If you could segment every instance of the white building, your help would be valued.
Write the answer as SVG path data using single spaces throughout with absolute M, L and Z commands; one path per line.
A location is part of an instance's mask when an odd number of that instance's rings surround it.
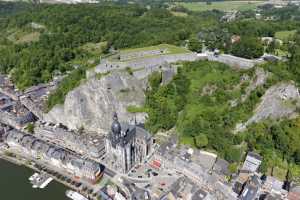
M 259 154 L 252 152 L 248 152 L 248 153 L 245 160 L 243 165 L 242 170 L 244 170 L 252 172 L 256 172 L 261 164 L 262 160 L 262 158 Z
M 57 147 L 42 140 L 38 139 L 32 135 L 23 133 L 15 130 L 10 130 L 5 137 L 4 142 L 10 147 L 25 155 L 32 157 L 34 159 L 42 159 L 46 163 L 55 167 L 66 170 L 67 172 L 76 177 L 85 179 L 95 184 L 101 177 L 104 170 L 104 166 L 94 161 L 87 159 L 82 158 L 73 153 L 61 148 Z

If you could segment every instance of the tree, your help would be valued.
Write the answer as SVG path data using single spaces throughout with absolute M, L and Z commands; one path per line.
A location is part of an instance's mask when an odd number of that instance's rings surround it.
M 202 50 L 202 43 L 196 38 L 191 38 L 189 41 L 188 46 L 189 50 L 197 52 L 201 52 Z
M 195 143 L 195 144 L 198 148 L 202 148 L 207 146 L 208 144 L 208 139 L 206 135 L 202 133 L 200 133 L 200 134 L 194 137 Z
M 264 51 L 263 45 L 261 43 L 257 38 L 253 37 L 243 37 L 240 42 L 236 43 L 232 45 L 231 53 L 236 56 L 237 56 L 250 59 L 257 58 L 261 57 L 263 55 Z
M 224 150 L 225 152 L 225 159 L 230 162 L 239 162 L 241 157 L 241 153 L 240 149 L 235 148 L 231 146 L 229 146 Z
M 29 133 L 33 134 L 34 133 L 34 129 L 35 127 L 33 123 L 29 123 L 26 127 L 26 129 Z
M 271 127 L 270 131 L 273 137 L 275 144 L 276 147 L 281 150 L 284 154 L 288 154 L 289 148 L 288 150 L 289 138 L 285 133 L 281 126 L 277 124 L 275 124 Z
M 212 4 L 211 0 L 206 0 L 206 4 L 208 5 L 212 5 Z
M 277 47 L 276 41 L 274 38 L 268 45 L 266 49 L 266 52 L 269 53 L 275 53 L 275 51 Z
M 268 169 L 268 162 L 264 159 L 260 166 L 259 170 L 261 170 L 259 171 L 263 173 L 263 174 L 267 173 Z
M 228 169 L 231 174 L 236 173 L 237 172 L 238 164 L 236 163 L 231 163 L 230 165 L 229 163 Z
M 155 91 L 158 89 L 160 84 L 162 80 L 162 76 L 160 72 L 154 72 L 149 76 L 148 81 L 149 79 L 149 84 L 152 90 Z
M 295 163 L 299 165 L 300 165 L 300 149 L 298 149 L 294 154 Z

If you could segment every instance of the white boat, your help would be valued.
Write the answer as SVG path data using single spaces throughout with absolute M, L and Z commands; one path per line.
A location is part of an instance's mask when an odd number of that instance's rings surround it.
M 66 192 L 66 196 L 70 198 L 70 199 L 77 200 L 89 200 L 87 198 L 80 194 L 76 192 L 71 190 L 67 190 Z
M 42 183 L 39 188 L 43 189 L 44 188 L 54 179 L 50 177 Z
M 45 174 L 34 173 L 30 178 L 29 176 L 29 179 L 31 183 L 33 188 L 40 188 L 42 189 L 46 187 L 46 186 L 54 179 Z
M 30 182 L 31 181 L 37 178 L 38 175 L 39 177 L 39 174 L 38 173 L 34 173 L 33 175 L 29 177 Z

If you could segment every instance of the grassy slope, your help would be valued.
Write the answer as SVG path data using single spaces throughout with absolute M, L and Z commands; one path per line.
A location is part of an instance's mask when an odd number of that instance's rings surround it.
M 217 66 L 215 70 L 210 69 L 210 70 L 204 69 L 208 67 L 206 67 L 202 65 L 203 69 L 199 69 L 191 72 L 187 74 L 190 81 L 191 79 L 190 90 L 188 96 L 188 100 L 187 105 L 185 110 L 185 114 L 184 118 L 193 118 L 197 115 L 201 115 L 205 114 L 208 110 L 215 113 L 219 112 L 222 113 L 229 109 L 229 104 L 227 103 L 230 99 L 232 100 L 236 97 L 240 97 L 241 94 L 239 90 L 232 90 L 233 86 L 239 83 L 240 77 L 239 73 L 235 73 L 230 69 L 222 71 L 223 70 L 218 70 Z M 216 102 L 208 106 L 205 101 L 206 101 L 205 95 L 201 97 L 203 87 L 210 85 L 217 85 L 221 86 L 223 81 L 227 83 L 228 90 L 227 91 L 228 95 L 226 95 L 228 99 L 222 103 L 223 102 Z M 195 146 L 193 138 L 183 135 L 181 136 L 181 142 L 188 145 Z M 216 100 L 213 94 L 212 97 L 207 97 L 211 100 Z M 216 92 L 218 92 L 218 90 L 223 91 L 223 89 L 218 88 Z M 211 63 L 209 64 L 212 66 L 215 64 Z M 178 124 L 184 123 L 183 121 Z
M 187 17 L 189 15 L 186 13 L 182 12 L 178 12 L 172 11 L 171 13 L 175 16 L 183 17 Z
M 212 4 L 210 5 L 208 5 L 204 2 L 183 3 L 178 3 L 178 4 L 183 6 L 188 9 L 192 11 L 202 11 L 211 10 L 215 9 L 224 11 L 237 10 L 242 11 L 254 9 L 260 4 L 263 2 L 259 1 L 255 1 L 251 2 L 245 1 L 227 1 L 225 2 L 212 2 Z
M 289 40 L 291 38 L 296 34 L 296 30 L 292 30 L 290 31 L 280 31 L 275 33 L 275 38 L 285 41 Z
M 26 43 L 35 42 L 39 41 L 40 35 L 41 35 L 40 32 L 39 32 L 35 30 L 25 29 L 16 28 L 14 29 L 6 30 L 6 32 L 2 33 L 3 35 L 1 36 L 5 37 L 12 42 L 16 44 L 22 44 Z
M 106 42 L 101 42 L 97 43 L 87 43 L 81 47 L 79 48 L 91 54 L 92 55 L 98 56 L 102 54 L 103 48 L 106 44 Z

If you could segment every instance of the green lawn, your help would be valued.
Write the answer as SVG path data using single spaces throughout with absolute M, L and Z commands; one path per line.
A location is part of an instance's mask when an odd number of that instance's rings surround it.
M 289 31 L 280 31 L 275 33 L 275 38 L 279 39 L 283 41 L 287 41 L 295 35 L 297 31 L 296 30 L 293 30 Z
M 287 56 L 288 54 L 288 52 L 286 51 L 284 51 L 280 49 L 276 49 L 275 51 L 276 55 L 281 56 Z
M 145 55 L 140 57 L 128 59 L 126 60 L 122 60 L 125 62 L 132 60 L 146 58 L 157 57 L 163 55 L 177 54 L 186 53 L 191 53 L 191 51 L 185 48 L 176 46 L 175 45 L 165 44 L 159 44 L 161 45 L 150 46 L 138 48 L 134 48 L 124 49 L 120 51 L 120 54 L 134 53 L 138 52 L 156 50 L 163 50 L 165 51 L 158 55 Z M 116 60 L 117 57 L 115 55 L 108 58 L 111 60 Z
M 186 8 L 192 11 L 203 11 L 212 10 L 214 9 L 224 11 L 237 10 L 242 11 L 255 9 L 258 5 L 262 3 L 264 1 L 225 1 L 223 2 L 213 2 L 211 3 L 213 4 L 209 5 L 205 2 L 200 2 L 182 3 L 178 3 L 178 5 L 181 5 Z
M 194 138 L 189 136 L 180 135 L 180 143 L 191 147 L 194 148 L 196 148 L 195 141 L 194 143 Z
M 177 12 L 173 11 L 171 13 L 175 16 L 182 17 L 186 17 L 189 15 L 187 13 L 181 12 Z
M 161 44 L 159 45 L 146 47 L 140 48 L 135 48 L 125 49 L 120 52 L 123 53 L 128 53 L 142 51 L 158 50 L 161 49 L 167 49 L 167 53 L 164 54 L 170 54 L 185 53 L 189 53 L 190 51 L 184 48 L 172 45 L 166 44 Z
M 16 44 L 20 44 L 32 42 L 35 42 L 39 40 L 40 34 L 39 32 L 30 32 L 21 30 L 17 30 L 17 31 L 12 33 L 12 34 L 7 37 L 7 39 L 15 43 Z
M 97 55 L 98 56 L 102 54 L 103 47 L 106 45 L 106 42 L 102 42 L 98 43 L 87 43 L 84 45 L 80 47 L 82 49 L 94 55 Z

